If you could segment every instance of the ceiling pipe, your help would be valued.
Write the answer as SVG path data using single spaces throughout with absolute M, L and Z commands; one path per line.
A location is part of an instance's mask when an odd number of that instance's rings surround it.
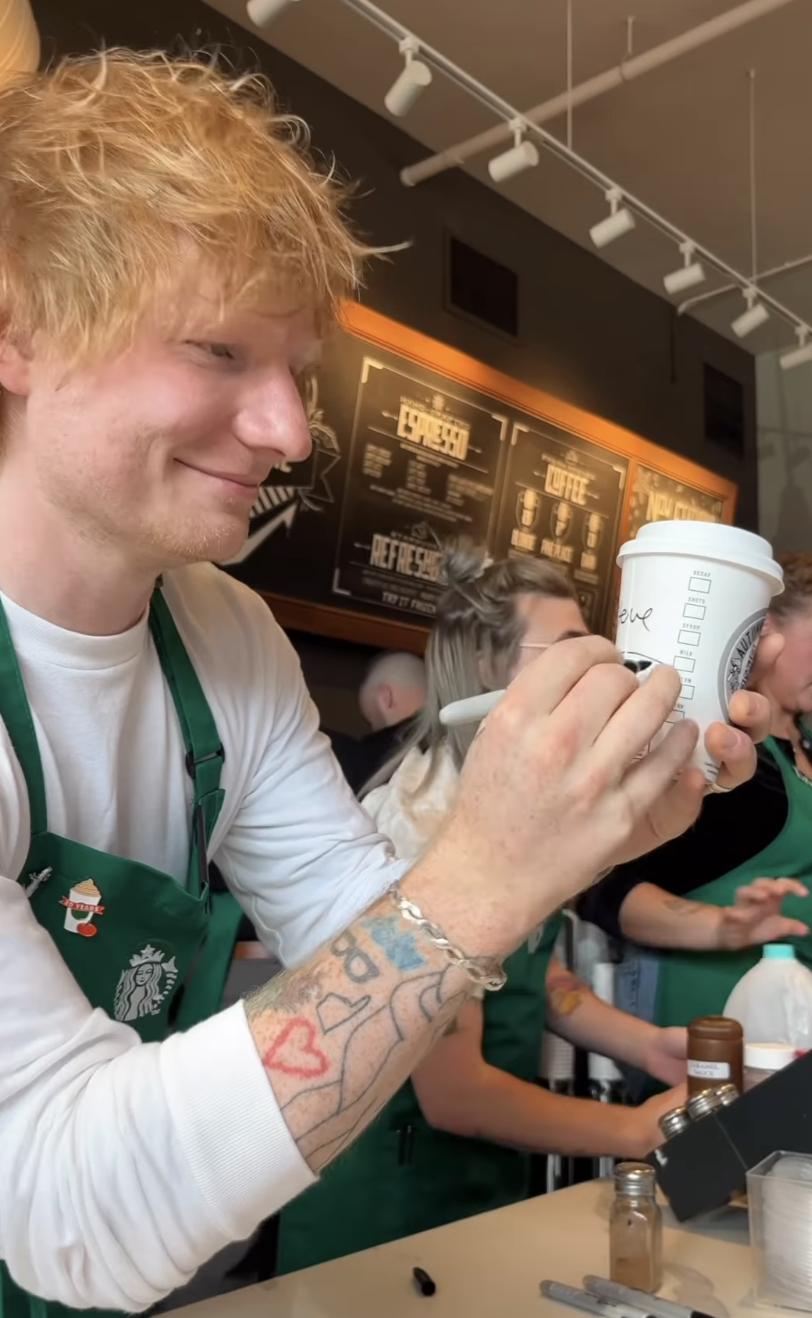
M 576 108 L 675 59 L 789 4 L 795 0 L 748 0 L 736 7 L 644 53 L 627 59 L 617 66 L 525 112 L 522 118 L 539 126 L 567 112 L 569 107 Z M 500 124 L 465 141 L 403 169 L 400 178 L 405 186 L 414 186 L 449 169 L 460 166 L 473 156 L 499 147 L 510 141 L 511 133 L 508 125 Z
M 517 109 L 434 48 L 419 40 L 421 57 L 454 85 L 470 96 L 507 125 L 522 123 L 527 135 L 541 143 L 548 152 L 606 194 L 611 190 L 620 193 L 625 205 L 654 229 L 677 244 L 691 242 L 697 260 L 715 271 L 743 291 L 755 287 L 752 275 L 745 275 L 709 249 L 699 243 L 639 198 L 635 196 L 544 128 L 526 119 Z M 391 39 L 399 42 L 413 35 L 400 22 L 389 15 L 371 0 L 340 0 L 346 7 L 365 19 Z M 812 335 L 812 330 L 799 315 L 758 287 L 759 300 L 778 318 L 796 330 L 807 329 Z
M 683 300 L 677 307 L 678 315 L 684 315 L 699 305 L 735 292 L 741 292 L 742 285 L 735 283 L 726 283 L 715 288 Z M 797 258 L 760 272 L 752 282 L 760 288 L 764 281 L 792 272 L 812 264 L 812 253 L 807 255 Z

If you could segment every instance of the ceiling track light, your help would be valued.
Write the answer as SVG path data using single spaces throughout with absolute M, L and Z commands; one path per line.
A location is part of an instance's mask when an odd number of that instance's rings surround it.
M 421 94 L 432 82 L 432 73 L 430 67 L 424 62 L 416 58 L 420 50 L 420 45 L 414 37 L 408 36 L 399 42 L 399 50 L 405 59 L 405 66 L 384 99 L 385 107 L 393 117 L 404 117 L 411 109 Z
M 737 337 L 744 338 L 765 323 L 769 318 L 769 313 L 764 305 L 758 299 L 758 290 L 751 285 L 743 290 L 744 296 L 747 303 L 747 309 L 731 323 L 731 329 Z
M 619 188 L 611 188 L 605 195 L 610 207 L 610 215 L 590 228 L 590 236 L 593 243 L 597 248 L 602 248 L 621 237 L 635 228 L 635 219 L 633 213 L 626 207 L 621 206 L 623 195 Z
M 526 123 L 521 119 L 514 119 L 509 125 L 514 135 L 514 146 L 507 151 L 491 159 L 488 165 L 488 171 L 492 180 L 497 183 L 503 182 L 530 168 L 537 166 L 539 162 L 539 152 L 534 143 L 525 139 Z
M 779 356 L 779 365 L 784 371 L 807 363 L 812 362 L 812 345 L 809 341 L 810 331 L 809 327 L 804 325 L 796 328 L 796 335 L 799 341 L 799 347 Z
M 671 295 L 678 294 L 705 281 L 705 272 L 703 266 L 694 259 L 696 249 L 693 243 L 689 241 L 685 241 L 678 246 L 684 262 L 683 267 L 666 275 L 663 280 L 666 291 Z
M 248 0 L 246 8 L 249 19 L 258 27 L 267 26 L 298 0 Z

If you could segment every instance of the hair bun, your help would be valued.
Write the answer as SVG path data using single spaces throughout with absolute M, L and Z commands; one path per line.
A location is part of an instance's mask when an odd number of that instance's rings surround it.
M 444 549 L 441 561 L 439 583 L 444 588 L 458 588 L 468 586 L 478 580 L 492 561 L 489 557 L 485 546 L 479 546 L 468 540 L 460 540 L 449 544 Z

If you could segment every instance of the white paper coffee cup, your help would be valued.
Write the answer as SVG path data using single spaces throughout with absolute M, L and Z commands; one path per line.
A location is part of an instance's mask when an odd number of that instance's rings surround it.
M 773 559 L 770 543 L 755 534 L 730 526 L 686 520 L 654 523 L 642 527 L 635 540 L 622 545 L 617 559 L 622 575 L 616 642 L 626 662 L 642 669 L 648 664 L 665 664 L 677 669 L 683 681 L 682 692 L 669 720 L 671 724 L 688 717 L 700 726 L 700 740 L 692 761 L 713 782 L 720 767 L 705 751 L 704 734 L 712 722 L 729 722 L 729 698 L 749 680 L 757 645 L 772 597 L 783 590 L 783 571 Z

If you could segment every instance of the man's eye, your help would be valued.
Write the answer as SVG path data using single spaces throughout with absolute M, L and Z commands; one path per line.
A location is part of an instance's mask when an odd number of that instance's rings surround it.
M 209 342 L 201 343 L 199 342 L 192 345 L 215 358 L 223 360 L 235 360 L 235 354 L 233 349 L 228 345 L 220 343 Z

